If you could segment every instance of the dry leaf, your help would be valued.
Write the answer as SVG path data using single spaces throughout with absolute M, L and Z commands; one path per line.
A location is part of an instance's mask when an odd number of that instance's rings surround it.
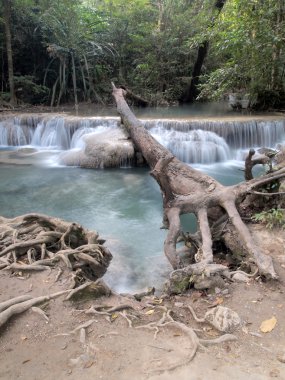
M 90 368 L 94 363 L 94 361 L 90 360 L 88 361 L 85 363 L 84 362 L 83 368 Z
M 154 298 L 152 301 L 152 303 L 157 304 L 161 304 L 163 301 L 163 299 Z
M 277 320 L 274 315 L 271 319 L 265 320 L 261 323 L 260 328 L 261 332 L 265 333 L 270 332 L 274 329 L 277 323 Z
M 213 329 L 209 330 L 208 329 L 207 334 L 208 336 L 215 337 L 219 336 L 219 332 Z
M 212 304 L 207 308 L 212 308 L 222 304 L 224 301 L 225 300 L 221 297 L 217 297 L 213 303 L 214 304 Z
M 113 313 L 111 317 L 111 320 L 115 320 L 118 316 L 118 314 L 117 313 Z
M 152 309 L 148 311 L 144 314 L 148 315 L 152 315 L 154 313 L 154 309 Z

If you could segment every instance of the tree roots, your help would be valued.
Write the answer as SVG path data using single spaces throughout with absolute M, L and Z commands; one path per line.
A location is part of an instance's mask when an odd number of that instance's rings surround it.
M 163 228 L 169 229 L 164 244 L 164 252 L 175 272 L 180 269 L 196 276 L 213 276 L 226 269 L 214 263 L 213 241 L 214 235 L 212 227 L 217 227 L 220 219 L 226 218 L 238 237 L 240 247 L 245 251 L 247 256 L 255 261 L 260 275 L 269 278 L 278 279 L 271 257 L 262 252 L 262 248 L 257 245 L 238 211 L 237 204 L 252 192 L 257 191 L 263 186 L 280 180 L 285 177 L 285 168 L 271 172 L 260 178 L 252 179 L 251 169 L 257 163 L 266 163 L 270 161 L 267 156 L 257 160 L 251 160 L 255 151 L 251 151 L 246 161 L 246 177 L 248 181 L 232 186 L 224 186 L 209 176 L 181 162 L 149 134 L 140 121 L 135 116 L 124 99 L 125 93 L 122 89 L 117 88 L 112 84 L 114 97 L 117 105 L 117 109 L 128 132 L 137 149 L 140 150 L 151 169 L 151 174 L 157 181 L 161 189 L 164 213 L 163 220 Z M 198 229 L 193 245 L 199 249 L 195 257 L 195 261 L 185 266 L 181 260 L 177 246 L 182 233 L 180 218 L 181 214 L 193 214 L 197 217 Z
M 0 328 L 12 317 L 18 314 L 21 314 L 35 305 L 42 303 L 51 299 L 53 299 L 71 291 L 69 290 L 66 290 L 49 295 L 32 298 L 28 296 L 22 296 L 14 298 L 4 302 L 0 303 L 0 310 L 2 310 L 0 313 Z
M 219 344 L 224 342 L 233 341 L 237 339 L 235 335 L 227 333 L 216 338 L 208 340 L 208 339 L 199 338 L 195 330 L 191 327 L 180 321 L 174 319 L 172 315 L 172 311 L 165 306 L 160 305 L 156 305 L 152 303 L 147 303 L 142 306 L 151 307 L 152 310 L 162 311 L 162 316 L 157 320 L 146 324 L 140 325 L 137 324 L 139 320 L 143 317 L 142 313 L 136 310 L 138 309 L 129 304 L 121 304 L 113 307 L 109 306 L 95 305 L 86 310 L 81 311 L 88 315 L 103 315 L 110 323 L 120 315 L 127 321 L 129 328 L 142 329 L 146 329 L 154 331 L 154 338 L 155 340 L 161 329 L 168 327 L 178 329 L 187 336 L 191 344 L 191 350 L 187 354 L 186 358 L 180 362 L 166 367 L 151 371 L 151 373 L 159 373 L 174 370 L 189 363 L 195 356 L 198 349 L 212 345 Z M 195 314 L 192 308 L 188 307 L 194 315 L 197 322 L 206 322 L 217 328 L 210 317 L 211 312 L 211 317 L 216 314 L 222 315 L 221 314 L 220 310 L 215 311 L 216 308 L 207 313 L 203 319 L 198 319 Z M 237 314 L 226 308 L 222 308 L 228 311 L 225 316 L 226 319 Z M 133 325 L 134 318 L 136 321 L 136 326 Z M 238 326 L 235 323 L 235 328 Z M 127 315 L 127 310 L 129 311 Z
M 0 239 L 0 268 L 5 270 L 16 271 L 40 271 L 48 269 L 53 266 L 59 261 L 70 271 L 75 271 L 79 276 L 85 280 L 95 281 L 104 275 L 111 260 L 112 256 L 108 249 L 102 245 L 97 233 L 86 230 L 78 224 L 74 223 L 69 223 L 59 219 L 39 214 L 28 214 L 11 219 L 0 217 L 0 226 L 1 230 Z

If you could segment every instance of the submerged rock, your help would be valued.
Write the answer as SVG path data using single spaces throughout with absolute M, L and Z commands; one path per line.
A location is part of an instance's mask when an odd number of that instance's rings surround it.
M 69 166 L 77 166 L 85 168 L 108 168 L 124 166 L 128 166 L 134 158 L 135 153 L 133 144 L 128 135 L 123 129 L 115 128 L 99 133 L 90 133 L 84 136 L 83 138 L 85 146 L 82 150 L 76 149 L 70 150 L 61 154 L 60 159 L 60 163 Z

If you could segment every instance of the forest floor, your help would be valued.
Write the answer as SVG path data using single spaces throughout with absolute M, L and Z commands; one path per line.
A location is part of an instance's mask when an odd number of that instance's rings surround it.
M 160 319 L 162 315 L 161 308 L 146 307 L 146 302 L 130 301 L 139 318 L 133 320 L 133 327 L 129 327 L 128 321 L 118 312 L 112 315 L 111 322 L 107 320 L 105 315 L 86 315 L 81 309 L 87 309 L 92 305 L 116 305 L 128 302 L 127 298 L 116 295 L 95 300 L 73 302 L 65 301 L 63 296 L 53 300 L 42 306 L 48 319 L 31 309 L 13 318 L 0 329 L 0 379 L 11 380 L 19 379 L 30 380 L 76 379 L 113 380 L 166 380 L 170 379 L 189 380 L 243 380 L 285 379 L 285 235 L 284 230 L 269 231 L 255 225 L 255 238 L 261 241 L 266 252 L 272 256 L 277 271 L 280 277 L 279 281 L 262 282 L 257 279 L 252 279 L 247 283 L 231 283 L 224 289 L 217 289 L 210 294 L 191 290 L 188 294 L 163 299 L 150 297 L 149 302 L 155 301 L 173 311 L 172 318 L 199 330 L 198 335 L 208 339 L 221 335 L 208 325 L 195 322 L 187 307 L 190 303 L 195 310 L 198 316 L 203 316 L 208 309 L 218 304 L 228 307 L 237 312 L 243 321 L 241 326 L 235 333 L 237 340 L 198 350 L 193 360 L 170 371 L 165 370 L 170 366 L 187 362 L 187 356 L 191 350 L 191 342 L 182 331 L 171 325 L 160 328 L 155 340 L 154 331 L 144 328 L 134 328 Z M 37 296 L 56 292 L 65 288 L 66 283 L 63 276 L 56 282 L 57 269 L 29 275 L 19 272 L 0 271 L 0 302 L 16 296 L 27 294 Z M 264 333 L 259 330 L 262 321 L 270 319 L 274 316 L 278 322 L 271 332 Z M 92 318 L 93 322 L 86 330 L 86 340 L 82 334 L 82 330 L 72 331 Z

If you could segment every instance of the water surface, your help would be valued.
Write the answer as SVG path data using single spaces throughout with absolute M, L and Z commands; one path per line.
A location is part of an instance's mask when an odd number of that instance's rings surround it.
M 170 267 L 163 253 L 163 242 L 167 232 L 160 229 L 162 221 L 162 202 L 159 188 L 156 182 L 149 174 L 148 169 L 134 169 L 92 170 L 75 168 L 36 166 L 0 165 L 0 215 L 7 217 L 12 217 L 26 213 L 37 212 L 80 223 L 86 228 L 98 231 L 101 236 L 107 240 L 106 244 L 113 253 L 114 258 L 106 277 L 106 281 L 118 291 L 134 291 L 150 285 L 161 287 Z M 198 166 L 217 178 L 222 182 L 229 184 L 236 183 L 243 175 L 233 163 L 207 166 Z M 193 229 L 193 219 L 183 219 L 185 230 Z

